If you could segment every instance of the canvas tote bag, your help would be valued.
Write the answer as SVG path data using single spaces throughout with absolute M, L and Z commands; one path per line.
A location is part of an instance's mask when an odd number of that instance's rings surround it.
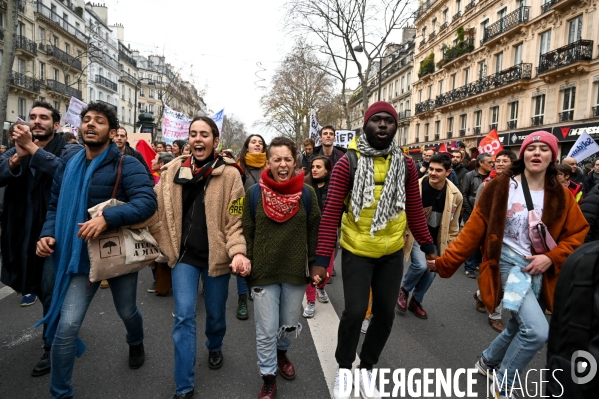
M 156 241 L 147 228 L 141 229 L 133 229 L 125 227 L 121 227 L 114 229 L 106 230 L 95 239 L 88 240 L 88 252 L 90 260 L 90 281 L 94 282 L 136 272 L 157 259 L 160 254 Z M 100 215 L 102 211 L 110 207 L 126 204 L 116 199 L 118 187 L 120 183 L 122 171 L 123 155 L 120 160 L 117 170 L 117 177 L 111 199 L 97 205 L 87 210 L 92 218 Z

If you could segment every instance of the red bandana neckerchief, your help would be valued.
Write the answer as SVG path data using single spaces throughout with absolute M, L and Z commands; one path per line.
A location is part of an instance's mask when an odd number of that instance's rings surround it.
M 296 214 L 299 209 L 299 201 L 301 197 L 305 177 L 301 174 L 294 176 L 286 182 L 277 182 L 269 176 L 269 170 L 263 170 L 259 184 L 262 190 L 263 209 L 268 217 L 273 220 L 280 223 L 287 221 Z

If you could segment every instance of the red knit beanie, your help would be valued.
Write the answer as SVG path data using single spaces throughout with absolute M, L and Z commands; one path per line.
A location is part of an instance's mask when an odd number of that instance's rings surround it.
M 372 104 L 366 111 L 364 115 L 364 119 L 363 128 L 364 129 L 369 119 L 375 114 L 380 112 L 384 112 L 390 114 L 394 119 L 397 126 L 398 119 L 398 115 L 396 111 L 390 103 L 383 101 L 379 101 Z
M 519 157 L 521 158 L 527 146 L 534 143 L 539 142 L 543 143 L 550 147 L 552 154 L 552 161 L 555 162 L 557 158 L 558 148 L 558 139 L 552 134 L 546 131 L 537 131 L 528 135 L 523 142 L 519 153 Z

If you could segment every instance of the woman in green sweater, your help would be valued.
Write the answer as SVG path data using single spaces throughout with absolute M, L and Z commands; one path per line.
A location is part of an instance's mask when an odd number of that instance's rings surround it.
M 298 322 L 302 309 L 301 305 L 309 275 L 308 265 L 312 266 L 315 260 L 320 214 L 317 197 L 313 189 L 307 185 L 304 189 L 304 173 L 295 174 L 297 149 L 294 142 L 287 138 L 277 137 L 271 143 L 267 151 L 266 169 L 262 173 L 259 183 L 246 191 L 242 220 L 247 249 L 247 255 L 252 263 L 252 269 L 248 281 L 254 297 L 254 315 L 256 330 L 258 364 L 264 383 L 258 399 L 270 399 L 275 397 L 277 368 L 285 379 L 295 378 L 295 369 L 286 353 L 290 346 L 290 336 L 299 334 L 302 325 Z M 260 190 L 258 200 L 252 205 L 252 190 Z M 309 199 L 301 196 L 309 194 Z

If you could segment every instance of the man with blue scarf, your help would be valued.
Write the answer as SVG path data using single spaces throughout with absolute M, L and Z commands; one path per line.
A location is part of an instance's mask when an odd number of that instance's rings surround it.
M 73 398 L 74 392 L 71 383 L 75 357 L 83 354 L 85 346 L 77 337 L 88 308 L 101 282 L 90 283 L 89 279 L 90 265 L 86 242 L 108 229 L 131 225 L 144 221 L 154 214 L 157 208 L 157 201 L 153 189 L 153 184 L 144 168 L 136 158 L 127 156 L 123 159 L 121 177 L 116 199 L 126 204 L 105 209 L 101 215 L 90 220 L 88 209 L 111 198 L 112 193 L 117 177 L 117 170 L 122 154 L 112 140 L 118 128 L 118 120 L 114 108 L 102 103 L 91 103 L 81 113 L 81 135 L 86 148 L 75 156 L 55 174 L 48 214 L 37 245 L 37 255 L 43 257 L 52 256 L 56 278 L 51 306 L 45 318 L 37 324 L 47 323 L 46 339 L 52 343 L 51 358 L 52 367 L 50 392 L 53 399 Z M 123 321 L 127 330 L 126 341 L 129 346 L 129 366 L 133 369 L 141 367 L 145 360 L 143 324 L 141 314 L 136 304 L 137 272 L 110 279 L 110 286 L 117 312 Z

